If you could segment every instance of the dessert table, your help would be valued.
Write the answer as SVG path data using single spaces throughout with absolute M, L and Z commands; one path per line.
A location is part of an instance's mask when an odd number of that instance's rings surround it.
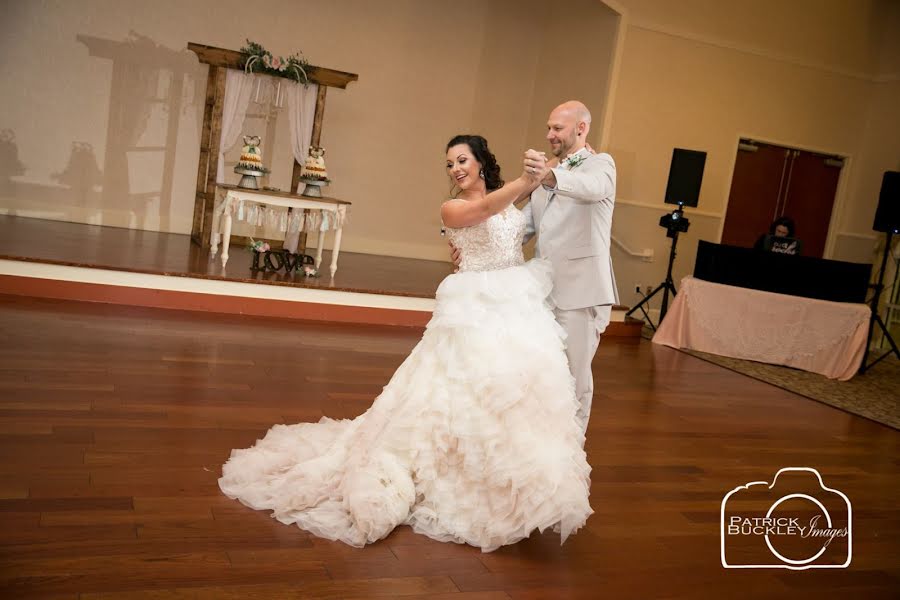
M 218 252 L 220 235 L 222 246 L 221 262 L 224 268 L 228 261 L 232 225 L 234 219 L 258 225 L 268 224 L 273 216 L 287 238 L 300 231 L 319 234 L 315 260 L 316 268 L 320 268 L 326 231 L 334 231 L 334 238 L 330 271 L 332 277 L 336 274 L 342 235 L 342 229 L 347 217 L 347 212 L 350 202 L 328 197 L 313 198 L 281 191 L 244 189 L 233 185 L 218 184 L 210 238 L 212 257 Z M 283 210 L 272 214 L 269 207 L 296 209 L 290 216 Z
M 671 307 L 653 338 L 653 343 L 699 351 L 724 356 L 792 367 L 821 374 L 831 379 L 848 380 L 858 372 L 864 353 L 871 310 L 866 304 L 828 301 L 714 283 L 691 277 L 685 277 Z

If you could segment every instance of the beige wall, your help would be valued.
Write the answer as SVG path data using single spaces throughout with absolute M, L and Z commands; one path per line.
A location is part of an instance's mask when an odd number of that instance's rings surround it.
M 598 0 L 574 0 L 565 4 L 571 12 L 555 11 L 545 19 L 541 37 L 542 49 L 534 78 L 534 94 L 531 113 L 527 125 L 527 146 L 547 150 L 545 138 L 547 117 L 554 107 L 569 99 L 580 99 L 591 109 L 594 120 L 588 142 L 598 145 L 600 141 L 602 108 L 607 94 L 618 16 Z
M 630 24 L 664 32 L 679 37 L 686 37 L 738 48 L 742 51 L 802 64 L 849 72 L 874 74 L 880 50 L 878 40 L 873 40 L 873 34 L 883 37 L 884 31 L 880 29 L 887 6 L 895 0 L 757 0 L 750 2 L 707 0 L 610 0 L 626 11 Z
M 669 208 L 661 202 L 673 146 L 703 149 L 709 153 L 699 209 L 690 211 L 693 227 L 681 242 L 676 277 L 691 272 L 697 239 L 718 240 L 739 136 L 847 155 L 829 245 L 833 257 L 866 261 L 874 242 L 871 225 L 882 170 L 900 167 L 900 34 L 899 3 L 888 0 L 812 0 L 724 3 L 711 0 L 609 0 L 624 22 L 598 0 L 575 0 L 565 15 L 536 0 L 460 0 L 451 7 L 434 0 L 334 0 L 273 0 L 262 10 L 249 12 L 237 0 L 147 1 L 82 0 L 78 2 L 8 1 L 0 32 L 0 69 L 5 91 L 0 100 L 0 211 L 59 219 L 184 232 L 190 229 L 206 68 L 184 49 L 189 41 L 236 49 L 250 36 L 280 55 L 301 49 L 314 64 L 359 73 L 361 79 L 346 90 L 329 91 L 323 140 L 333 181 L 329 193 L 355 203 L 344 240 L 346 250 L 445 259 L 445 243 L 438 235 L 438 208 L 449 187 L 443 168 L 443 146 L 452 134 L 468 131 L 484 134 L 491 142 L 508 178 L 515 177 L 522 148 L 542 146 L 546 114 L 558 101 L 577 96 L 589 103 L 595 117 L 591 141 L 612 153 L 619 167 L 619 200 L 614 221 L 615 261 L 623 303 L 634 304 L 634 285 L 657 284 L 664 274 L 669 243 L 656 221 Z M 276 186 L 290 166 L 282 138 L 271 151 Z M 132 145 L 162 147 L 162 152 L 128 152 L 124 129 L 139 137 Z M 129 86 L 115 91 L 114 65 L 126 66 Z M 622 250 L 623 245 L 633 250 L 654 249 L 654 262 L 642 262 Z M 177 99 L 172 106 L 144 102 L 149 97 Z
M 543 49 L 542 22 L 550 14 L 546 4 L 538 0 L 499 0 L 488 4 L 487 23 L 479 66 L 471 128 L 472 132 L 482 135 L 486 138 L 503 169 L 502 175 L 505 180 L 514 179 L 518 174 L 515 167 L 521 164 L 522 152 L 526 148 L 527 126 L 530 120 L 534 94 L 534 76 Z
M 251 36 L 278 55 L 302 49 L 313 64 L 359 73 L 361 79 L 344 90 L 329 90 L 322 141 L 332 179 L 328 194 L 353 201 L 351 222 L 342 246 L 349 251 L 446 259 L 446 247 L 439 233 L 438 209 L 449 188 L 443 168 L 444 143 L 457 132 L 477 132 L 489 138 L 508 179 L 515 176 L 529 134 L 543 148 L 543 124 L 549 107 L 573 95 L 588 94 L 599 103 L 607 85 L 610 23 L 598 23 L 592 42 L 574 46 L 593 66 L 583 78 L 559 40 L 571 25 L 579 36 L 591 32 L 590 19 L 566 23 L 537 0 L 464 0 L 453 4 L 416 0 L 273 1 L 262 10 L 246 12 L 244 3 L 215 0 L 160 2 L 87 0 L 80 2 L 13 2 L 3 24 L 3 77 L 11 93 L 0 96 L 0 152 L 17 158 L 22 168 L 0 171 L 0 212 L 80 222 L 186 233 L 190 231 L 206 68 L 185 48 L 188 40 L 237 50 Z M 248 120 L 246 130 L 270 131 L 264 142 L 264 161 L 273 171 L 268 184 L 286 188 L 292 162 L 285 127 Z M 577 0 L 586 17 L 608 18 L 611 13 L 600 2 Z M 150 146 L 160 151 L 134 150 Z
M 345 236 L 345 249 L 415 256 L 429 251 L 446 256 L 438 232 L 437 209 L 446 189 L 442 148 L 451 134 L 470 128 L 483 40 L 486 5 L 479 0 L 456 1 L 452 14 L 442 5 L 411 0 L 322 2 L 277 0 L 251 11 L 235 0 L 203 0 L 159 2 L 86 0 L 78 2 L 11 1 L 2 24 L 4 94 L 0 98 L 0 131 L 4 131 L 2 154 L 17 156 L 21 168 L 0 172 L 0 209 L 14 214 L 179 232 L 190 231 L 206 68 L 185 47 L 189 41 L 236 49 L 250 36 L 280 55 L 302 50 L 313 63 L 360 74 L 360 80 L 345 90 L 329 91 L 323 137 L 334 182 L 329 193 L 353 201 L 352 224 Z M 124 93 L 130 130 L 143 130 L 137 141 L 125 139 L 112 106 L 115 65 L 124 66 L 131 77 Z M 175 71 L 183 85 L 174 114 L 148 98 L 171 96 Z M 112 59 L 91 56 L 80 38 L 111 47 Z M 123 153 L 128 145 L 164 147 L 162 152 Z M 162 201 L 157 197 L 168 181 L 172 201 Z M 467 27 L 452 21 L 453 14 L 466 15 Z M 289 163 L 268 166 L 289 171 Z
M 900 131 L 896 34 L 898 2 L 759 2 L 742 4 L 695 1 L 671 3 L 660 0 L 622 0 L 612 3 L 626 14 L 608 149 L 617 160 L 619 183 L 613 235 L 632 250 L 654 249 L 654 262 L 644 263 L 617 247 L 613 255 L 623 304 L 632 305 L 638 300 L 634 286 L 656 285 L 664 276 L 670 242 L 657 224 L 659 216 L 673 208 L 662 203 L 673 146 L 708 151 L 699 208 L 687 210 L 693 224 L 688 234 L 681 237 L 675 271 L 676 281 L 692 271 L 698 239 L 719 241 L 738 141 L 741 136 L 846 156 L 829 238 L 830 257 L 868 262 L 876 239 L 871 227 L 882 172 L 900 165 Z

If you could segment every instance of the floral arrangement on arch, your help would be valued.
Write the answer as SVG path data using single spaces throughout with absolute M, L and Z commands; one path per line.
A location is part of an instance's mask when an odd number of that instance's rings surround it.
M 309 80 L 306 69 L 309 65 L 308 61 L 301 54 L 295 53 L 286 58 L 275 56 L 258 43 L 247 39 L 247 44 L 239 50 L 247 56 L 244 67 L 246 73 L 255 72 L 293 79 L 299 83 L 307 84 Z

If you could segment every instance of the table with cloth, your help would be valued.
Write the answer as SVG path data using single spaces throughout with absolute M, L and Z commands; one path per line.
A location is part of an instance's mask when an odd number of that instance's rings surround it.
M 224 268 L 229 258 L 232 224 L 235 219 L 252 225 L 276 228 L 285 236 L 284 248 L 293 254 L 297 252 L 299 237 L 302 232 L 318 234 L 317 251 L 315 259 L 315 267 L 320 268 L 326 232 L 333 231 L 334 235 L 330 273 L 333 278 L 337 269 L 343 230 L 350 202 L 327 197 L 312 197 L 272 190 L 251 190 L 232 185 L 216 184 L 216 195 L 210 239 L 210 253 L 213 257 L 218 251 L 220 237 L 222 242 L 221 262 Z
M 667 346 L 694 350 L 724 356 L 786 366 L 821 374 L 831 379 L 848 380 L 856 374 L 863 358 L 871 309 L 865 304 L 828 301 L 713 283 L 689 276 L 683 279 L 679 291 L 652 341 Z

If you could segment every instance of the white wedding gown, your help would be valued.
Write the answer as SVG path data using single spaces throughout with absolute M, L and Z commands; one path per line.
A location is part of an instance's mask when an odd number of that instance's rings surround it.
M 437 290 L 435 311 L 422 338 L 369 409 L 356 419 L 274 426 L 254 447 L 233 451 L 218 483 L 225 494 L 254 509 L 274 511 L 273 517 L 324 538 L 358 546 L 377 541 L 403 523 L 436 540 L 467 543 L 486 551 L 527 538 L 532 531 L 553 528 L 564 539 L 583 525 L 592 511 L 588 502 L 590 469 L 583 448 L 583 435 L 577 422 L 575 393 L 564 350 L 564 335 L 546 301 L 551 288 L 550 264 L 541 260 L 523 262 L 521 246 L 525 227 L 523 214 L 513 206 L 477 226 L 449 230 L 450 239 L 462 250 L 460 272 L 446 277 Z

